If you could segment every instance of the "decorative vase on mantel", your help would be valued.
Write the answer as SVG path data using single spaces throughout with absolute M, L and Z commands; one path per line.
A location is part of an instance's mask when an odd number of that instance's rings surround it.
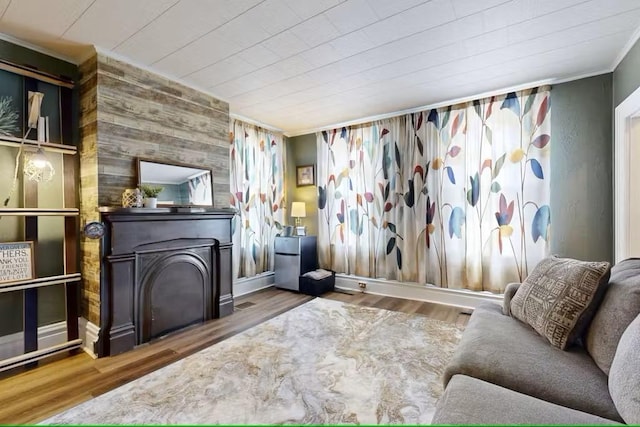
M 144 199 L 144 207 L 149 208 L 156 208 L 157 206 L 157 197 L 148 197 Z
M 134 189 L 125 189 L 122 194 L 122 207 L 127 208 L 135 208 L 142 207 L 143 201 L 142 194 L 140 190 L 136 188 Z

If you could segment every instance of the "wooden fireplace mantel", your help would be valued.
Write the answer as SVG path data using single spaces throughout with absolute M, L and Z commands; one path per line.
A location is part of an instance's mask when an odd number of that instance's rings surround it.
M 101 207 L 100 211 L 105 233 L 101 247 L 101 302 L 100 331 L 96 349 L 99 356 L 114 355 L 131 349 L 168 331 L 199 322 L 228 315 L 233 312 L 232 276 L 232 250 L 231 221 L 236 212 L 232 209 L 219 209 L 198 207 L 136 208 Z
M 235 215 L 236 211 L 232 208 L 217 208 L 201 206 L 172 206 L 153 208 L 134 208 L 112 207 L 103 206 L 98 208 L 98 211 L 104 214 L 109 214 L 124 215 L 128 214 L 137 215 L 151 215 L 174 214 L 186 213 L 190 214 L 197 213 L 201 213 L 215 215 Z

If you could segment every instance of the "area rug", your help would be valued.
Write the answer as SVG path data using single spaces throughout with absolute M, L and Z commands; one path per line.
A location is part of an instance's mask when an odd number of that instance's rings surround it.
M 433 415 L 435 404 L 442 392 L 442 372 L 460 338 L 461 329 L 454 325 L 424 317 L 317 298 L 237 335 L 48 419 L 44 424 L 271 424 L 294 423 L 334 424 L 429 423 Z

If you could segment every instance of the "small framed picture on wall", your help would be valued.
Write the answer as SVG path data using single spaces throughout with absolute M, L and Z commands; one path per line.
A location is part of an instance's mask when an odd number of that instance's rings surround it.
M 296 176 L 296 180 L 297 186 L 304 186 L 315 185 L 315 176 L 314 165 L 304 165 L 302 166 L 297 166 L 296 171 L 297 171 Z

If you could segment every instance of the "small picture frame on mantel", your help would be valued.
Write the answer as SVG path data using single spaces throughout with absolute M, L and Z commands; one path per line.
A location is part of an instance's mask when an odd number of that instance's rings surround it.
M 315 169 L 314 165 L 304 165 L 300 166 L 297 166 L 296 171 L 296 183 L 298 187 L 302 186 L 306 186 L 315 185 Z

